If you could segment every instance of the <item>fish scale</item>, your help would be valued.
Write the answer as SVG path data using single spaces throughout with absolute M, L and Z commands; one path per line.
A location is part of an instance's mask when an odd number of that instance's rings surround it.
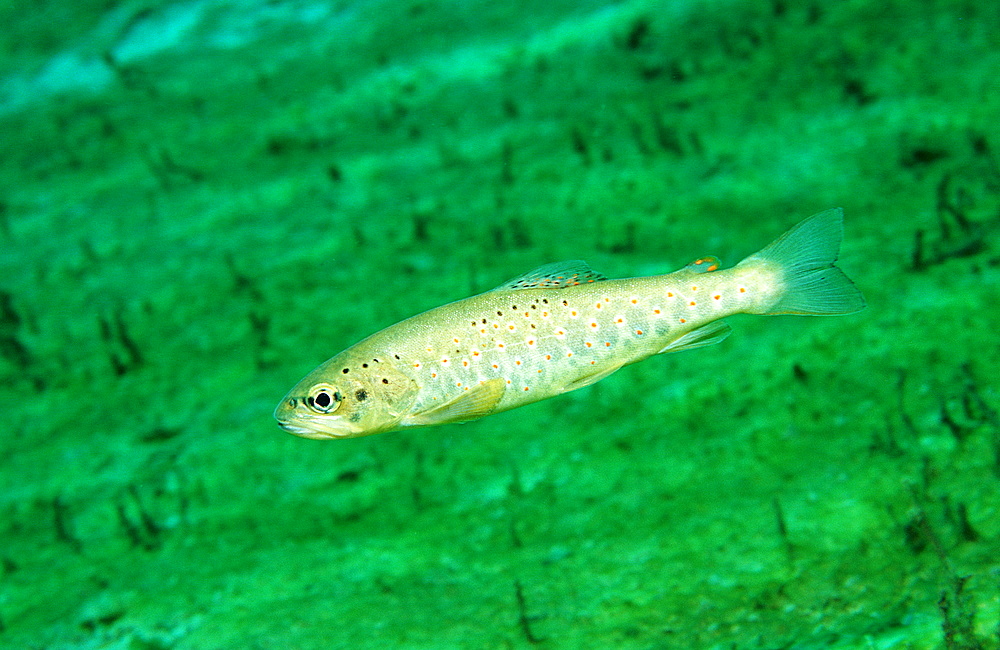
M 414 366 L 423 371 L 423 384 L 428 387 L 439 386 L 437 391 L 428 391 L 424 399 L 432 401 L 449 398 L 452 386 L 466 389 L 494 378 L 502 378 L 514 391 L 506 391 L 499 407 L 510 407 L 530 400 L 516 392 L 546 391 L 552 386 L 564 383 L 566 372 L 576 373 L 581 366 L 589 365 L 599 372 L 610 363 L 618 364 L 614 354 L 621 351 L 621 344 L 630 340 L 622 326 L 612 326 L 613 318 L 599 309 L 589 309 L 574 299 L 568 306 L 544 304 L 543 297 L 527 294 L 523 291 L 501 292 L 480 304 L 474 302 L 466 306 L 465 313 L 473 316 L 468 327 L 457 328 L 456 335 L 442 345 L 431 342 L 424 348 L 429 354 L 415 354 Z M 525 312 L 514 300 L 532 302 Z M 594 323 L 599 327 L 587 329 L 587 323 Z M 575 310 L 577 314 L 575 318 L 568 315 Z M 484 312 L 490 316 L 477 317 Z
M 719 285 L 725 283 L 723 277 L 712 278 L 719 300 L 711 300 L 699 308 L 680 298 L 686 290 L 694 296 L 700 288 L 703 295 L 710 287 L 693 282 L 683 283 L 684 273 L 664 281 L 622 280 L 603 281 L 598 296 L 591 295 L 595 288 L 587 285 L 564 289 L 564 296 L 550 304 L 544 290 L 495 291 L 484 295 L 482 301 L 469 300 L 453 317 L 472 316 L 468 326 L 434 334 L 454 335 L 443 343 L 429 338 L 417 353 L 404 355 L 422 375 L 421 383 L 427 387 L 417 408 L 452 397 L 452 387 L 466 390 L 500 376 L 512 390 L 504 392 L 498 411 L 537 401 L 532 392 L 553 393 L 583 376 L 599 375 L 657 353 L 674 339 L 676 330 L 687 329 L 682 320 L 694 323 L 723 308 Z
M 695 348 L 720 342 L 731 330 L 721 319 L 737 313 L 830 315 L 855 312 L 865 306 L 861 294 L 835 265 L 842 233 L 842 212 L 837 208 L 808 218 L 758 253 L 725 270 L 715 257 L 701 257 L 677 272 L 657 276 L 608 280 L 579 260 L 547 265 L 506 282 L 492 291 L 432 309 L 378 332 L 319 366 L 290 391 L 274 412 L 281 427 L 294 434 L 314 438 L 354 437 L 396 429 L 461 422 L 504 411 L 590 385 L 622 367 L 657 354 Z

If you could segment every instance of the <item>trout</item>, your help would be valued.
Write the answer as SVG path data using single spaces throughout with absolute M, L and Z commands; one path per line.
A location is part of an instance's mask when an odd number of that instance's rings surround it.
M 550 264 L 521 275 L 485 293 L 437 307 L 383 329 L 328 360 L 303 378 L 278 405 L 273 416 L 286 432 L 313 439 L 350 438 L 401 429 L 470 421 L 589 386 L 628 365 L 656 355 L 717 344 L 731 332 L 723 318 L 736 314 L 774 315 L 779 314 L 830 315 L 855 313 L 865 306 L 862 294 L 836 264 L 843 232 L 842 209 L 836 208 L 809 217 L 758 252 L 725 270 L 715 256 L 700 257 L 672 274 L 609 280 L 580 260 Z

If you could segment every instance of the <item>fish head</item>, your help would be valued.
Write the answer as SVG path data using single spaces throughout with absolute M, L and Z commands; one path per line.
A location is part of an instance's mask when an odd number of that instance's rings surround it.
M 314 439 L 332 439 L 357 437 L 394 430 L 415 398 L 417 391 L 415 382 L 388 363 L 351 363 L 336 356 L 312 372 L 296 385 L 276 407 L 273 415 L 282 429 L 297 436 Z

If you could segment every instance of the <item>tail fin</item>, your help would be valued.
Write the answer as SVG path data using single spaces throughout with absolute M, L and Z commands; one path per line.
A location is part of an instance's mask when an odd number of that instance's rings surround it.
M 835 265 L 843 235 L 843 212 L 841 208 L 835 208 L 814 215 L 802 221 L 759 252 L 743 260 L 740 264 L 765 261 L 782 271 L 783 296 L 765 313 L 770 314 L 797 314 L 820 315 L 848 314 L 864 309 L 865 303 L 862 294 L 847 276 Z

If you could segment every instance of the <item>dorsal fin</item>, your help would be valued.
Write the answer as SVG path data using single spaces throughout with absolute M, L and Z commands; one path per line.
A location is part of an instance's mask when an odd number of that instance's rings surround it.
M 492 291 L 520 289 L 561 288 L 606 280 L 605 276 L 592 270 L 587 263 L 581 260 L 572 260 L 544 265 L 510 280 L 493 289 Z

